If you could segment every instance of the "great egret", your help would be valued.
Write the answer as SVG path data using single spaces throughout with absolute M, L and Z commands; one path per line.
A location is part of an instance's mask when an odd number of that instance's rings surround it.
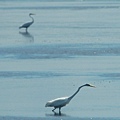
M 93 85 L 89 84 L 85 84 L 81 86 L 80 86 L 76 92 L 72 95 L 67 97 L 63 97 L 55 99 L 52 100 L 47 102 L 45 106 L 46 107 L 53 107 L 55 108 L 51 111 L 55 113 L 54 110 L 57 108 L 59 108 L 59 115 L 61 115 L 61 108 L 67 105 L 71 100 L 79 91 L 81 88 L 86 86 L 91 87 L 96 87 Z
M 19 29 L 24 28 L 26 28 L 26 33 L 29 26 L 30 28 L 30 24 L 31 26 L 34 22 L 34 20 L 32 16 L 32 15 L 36 15 L 32 13 L 29 13 L 29 17 L 33 20 L 30 22 L 25 23 L 19 27 Z

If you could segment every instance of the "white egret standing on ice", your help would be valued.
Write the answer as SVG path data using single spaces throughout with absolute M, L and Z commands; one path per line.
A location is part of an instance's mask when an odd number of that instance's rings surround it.
M 26 28 L 26 33 L 28 28 L 29 27 L 34 23 L 34 19 L 33 19 L 32 15 L 36 15 L 32 13 L 30 13 L 29 16 L 32 20 L 32 21 L 25 23 L 19 27 L 19 29 L 24 28 Z
M 85 84 L 81 86 L 80 86 L 76 92 L 72 95 L 67 97 L 63 97 L 55 99 L 52 100 L 47 102 L 45 106 L 46 107 L 54 107 L 54 109 L 52 110 L 55 114 L 54 110 L 57 108 L 59 108 L 59 115 L 61 115 L 61 108 L 67 105 L 71 100 L 79 91 L 81 88 L 86 86 L 91 87 L 96 87 L 93 85 L 89 84 Z

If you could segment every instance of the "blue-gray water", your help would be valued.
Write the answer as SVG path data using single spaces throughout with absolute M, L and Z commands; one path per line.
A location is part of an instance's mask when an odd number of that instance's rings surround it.
M 101 119 L 112 120 L 120 119 L 120 93 L 120 86 L 119 88 L 120 80 L 120 0 L 47 0 L 0 0 L 0 16 L 1 14 L 0 23 L 0 115 L 0 119 L 31 119 L 52 119 L 74 120 L 81 119 L 85 120 L 90 119 Z M 51 113 L 52 108 L 45 108 L 45 103 L 49 100 L 59 97 L 70 95 L 74 93 L 80 85 L 85 83 L 90 83 L 95 85 L 97 89 L 85 88 L 78 93 L 72 101 L 67 106 L 62 109 L 62 116 L 58 117 L 54 116 L 52 112 Z M 25 22 L 31 20 L 28 15 L 30 13 L 35 13 L 34 17 L 35 22 L 28 30 L 27 34 L 24 29 L 19 30 L 19 26 Z

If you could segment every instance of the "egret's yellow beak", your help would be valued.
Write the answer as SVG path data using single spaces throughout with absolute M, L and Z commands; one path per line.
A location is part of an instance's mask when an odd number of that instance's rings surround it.
M 96 88 L 96 86 L 92 85 L 89 86 L 92 87 Z

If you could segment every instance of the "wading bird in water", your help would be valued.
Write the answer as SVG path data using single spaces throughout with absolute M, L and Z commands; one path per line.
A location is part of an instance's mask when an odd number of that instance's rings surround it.
M 72 95 L 67 97 L 63 97 L 55 99 L 52 100 L 47 102 L 45 106 L 46 107 L 53 107 L 55 108 L 51 111 L 54 112 L 56 114 L 54 110 L 57 108 L 59 109 L 59 115 L 61 115 L 61 108 L 67 105 L 75 95 L 79 92 L 81 88 L 86 86 L 91 87 L 96 87 L 93 85 L 89 84 L 85 84 L 81 86 L 80 86 L 76 92 Z
M 34 23 L 34 19 L 33 19 L 32 15 L 36 15 L 32 13 L 29 13 L 29 17 L 33 20 L 32 21 L 25 23 L 19 27 L 19 29 L 24 28 L 26 28 L 26 33 L 28 28 L 29 27 Z

